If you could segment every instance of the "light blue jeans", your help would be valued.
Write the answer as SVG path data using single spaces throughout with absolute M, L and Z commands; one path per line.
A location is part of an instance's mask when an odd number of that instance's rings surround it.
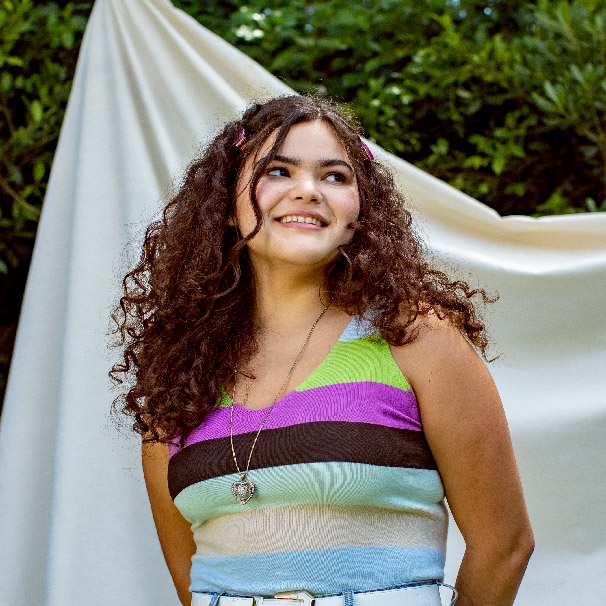
M 303 600 L 288 597 L 266 598 L 255 596 L 234 595 L 227 593 L 212 593 L 192 592 L 192 606 L 443 606 L 440 594 L 440 586 L 452 590 L 452 596 L 444 603 L 454 606 L 457 599 L 457 592 L 452 586 L 436 581 L 424 581 L 395 586 L 386 587 L 375 590 L 349 591 L 339 593 L 314 596 L 307 595 L 309 599 Z

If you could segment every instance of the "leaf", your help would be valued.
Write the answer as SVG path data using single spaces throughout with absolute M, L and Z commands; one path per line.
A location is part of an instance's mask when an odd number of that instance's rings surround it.
M 478 193 L 482 195 L 488 194 L 490 190 L 490 186 L 487 182 L 483 182 L 479 184 L 478 189 Z
M 23 60 L 23 59 L 14 56 L 4 57 L 4 62 L 9 65 L 17 67 L 23 67 L 25 64 Z
M 41 122 L 44 112 L 43 107 L 39 100 L 34 100 L 30 105 L 30 111 L 35 122 Z
M 564 25 L 568 26 L 571 21 L 571 6 L 567 0 L 564 0 L 560 2 L 556 12 L 559 21 Z
M 586 78 L 577 65 L 573 64 L 569 66 L 569 70 L 572 75 L 576 81 L 583 85 L 586 83 Z
M 482 102 L 481 99 L 474 99 L 465 109 L 465 113 L 470 116 L 476 113 L 480 110 L 482 106 Z
M 506 158 L 503 156 L 498 156 L 493 159 L 491 163 L 491 167 L 493 171 L 496 175 L 500 175 L 503 171 L 505 167 L 506 163 Z
M 551 113 L 557 110 L 557 107 L 552 103 L 543 97 L 533 92 L 531 96 L 534 101 L 539 108 L 545 112 Z
M 568 202 L 568 198 L 562 194 L 561 187 L 551 194 L 545 202 L 537 206 L 538 215 L 563 214 L 570 214 L 576 212 L 575 208 L 570 206 Z
M 596 202 L 593 198 L 589 197 L 585 199 L 585 206 L 589 212 L 606 212 L 606 198 L 600 203 L 599 207 Z
M 521 197 L 526 193 L 526 188 L 525 184 L 521 183 L 515 183 L 507 186 L 505 190 L 505 194 L 512 194 Z
M 13 86 L 13 75 L 8 72 L 3 72 L 0 78 L 0 90 L 4 93 L 8 93 Z
M 546 81 L 543 86 L 543 89 L 548 98 L 556 105 L 559 106 L 560 104 L 559 93 L 554 86 L 550 81 Z
M 488 160 L 485 158 L 477 155 L 473 155 L 466 158 L 463 163 L 463 168 L 472 168 L 476 170 L 485 166 L 488 164 Z
M 67 50 L 72 49 L 75 41 L 74 31 L 68 30 L 63 32 L 61 38 L 64 48 L 69 49 Z
M 449 150 L 449 141 L 443 138 L 439 138 L 436 143 L 436 144 L 431 146 L 432 150 L 435 154 L 443 156 L 447 154 Z
M 35 182 L 38 183 L 44 178 L 46 172 L 45 163 L 41 160 L 36 160 L 34 167 L 33 174 Z

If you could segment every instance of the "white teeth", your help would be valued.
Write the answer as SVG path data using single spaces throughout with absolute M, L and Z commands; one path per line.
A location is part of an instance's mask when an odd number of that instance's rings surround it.
M 281 218 L 280 221 L 282 223 L 288 223 L 293 222 L 313 224 L 317 226 L 321 227 L 322 225 L 321 221 L 317 219 L 312 217 L 294 216 L 289 215 Z

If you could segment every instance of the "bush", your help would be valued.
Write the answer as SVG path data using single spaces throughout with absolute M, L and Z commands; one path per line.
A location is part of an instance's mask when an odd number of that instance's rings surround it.
M 522 0 L 325 0 L 175 0 L 175 4 L 252 57 L 299 92 L 310 91 L 349 103 L 358 115 L 366 135 L 389 150 L 505 214 L 556 214 L 606 210 L 606 8 L 601 0 L 541 0 L 531 5 Z M 0 392 L 8 363 L 21 297 L 52 159 L 69 94 L 81 39 L 93 2 L 34 2 L 30 0 L 0 0 L 0 192 Z
M 0 137 L 2 149 L 0 160 L 0 313 L 0 398 L 3 392 L 22 295 L 34 241 L 35 234 L 59 131 L 70 91 L 77 54 L 92 2 L 77 4 L 69 2 L 62 7 L 53 2 L 35 5 L 31 0 L 4 0 L 0 5 Z
M 36 7 L 31 0 L 4 1 L 0 6 L 0 122 L 0 133 L 3 151 L 0 168 L 0 188 L 3 194 L 0 200 L 0 273 L 17 270 L 21 264 L 28 263 L 60 127 L 70 91 L 80 39 L 84 30 L 91 4 L 77 5 L 69 3 L 61 9 L 55 2 Z M 19 303 L 3 297 L 0 319 Z
M 240 0 L 221 4 L 234 10 L 227 20 L 194 10 L 193 3 L 179 3 L 185 9 L 299 91 L 312 91 L 351 103 L 369 137 L 380 145 L 498 210 L 502 214 L 550 214 L 606 210 L 606 53 L 606 7 L 598 0 L 553 1 L 542 0 L 535 6 L 519 0 L 478 0 L 407 2 L 399 0 L 320 0 L 310 3 L 299 0 Z

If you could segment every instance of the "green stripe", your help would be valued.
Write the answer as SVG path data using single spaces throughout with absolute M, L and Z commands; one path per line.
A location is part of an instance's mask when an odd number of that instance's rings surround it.
M 398 388 L 406 391 L 411 389 L 394 359 L 387 342 L 379 336 L 370 336 L 347 341 L 338 341 L 332 350 L 316 370 L 296 388 L 296 392 L 326 385 L 332 385 L 341 383 L 372 382 L 380 383 Z
M 347 341 L 338 341 L 333 348 L 316 369 L 301 383 L 292 391 L 302 391 L 318 387 L 345 383 L 368 382 L 380 383 L 407 391 L 412 389 L 392 356 L 389 345 L 380 335 L 373 335 Z M 231 398 L 224 392 L 217 402 L 217 406 L 221 407 L 231 405 Z
M 231 484 L 238 479 L 237 473 L 216 477 L 188 486 L 177 495 L 174 502 L 185 518 L 195 527 L 214 517 L 225 514 L 242 513 L 252 509 L 268 507 L 319 504 L 349 506 L 378 507 L 409 511 L 422 510 L 428 514 L 441 515 L 445 508 L 440 502 L 444 496 L 441 478 L 436 470 L 374 466 L 360 463 L 336 462 L 289 465 L 252 470 L 248 479 L 256 484 L 256 491 L 251 500 L 244 506 L 235 501 L 231 491 Z

